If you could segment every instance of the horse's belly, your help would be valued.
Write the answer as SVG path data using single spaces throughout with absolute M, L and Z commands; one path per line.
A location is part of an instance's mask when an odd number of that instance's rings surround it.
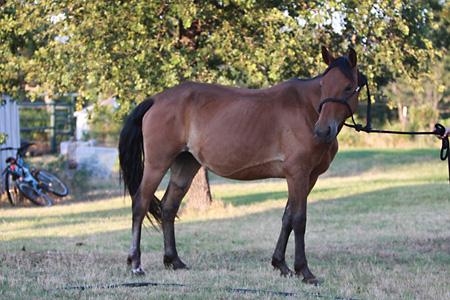
M 241 169 L 229 174 L 217 174 L 219 175 L 230 179 L 241 180 L 253 180 L 271 178 L 282 178 L 284 177 L 281 166 L 281 162 L 273 162 L 265 164 L 256 166 L 250 166 L 244 169 Z M 217 173 L 212 170 L 212 172 Z
M 223 113 L 219 114 L 214 119 L 209 119 L 202 124 L 197 120 L 191 122 L 187 136 L 186 147 L 201 164 L 216 174 L 227 178 L 243 180 L 250 180 L 282 176 L 282 163 L 284 159 L 284 154 L 280 145 L 280 133 L 279 124 L 273 115 L 260 113 L 256 116 L 254 112 L 248 115 L 242 115 L 237 107 L 228 107 Z
M 226 157 L 214 156 L 208 156 L 206 157 L 201 153 L 197 155 L 193 153 L 199 162 L 209 170 L 218 175 L 226 178 L 238 180 L 252 180 L 270 178 L 279 178 L 284 177 L 282 169 L 283 158 L 282 155 L 276 155 L 270 158 L 267 157 L 259 159 L 254 155 L 247 158 L 234 154 Z

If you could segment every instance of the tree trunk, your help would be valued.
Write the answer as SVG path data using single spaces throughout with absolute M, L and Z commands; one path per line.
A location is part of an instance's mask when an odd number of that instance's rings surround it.
M 204 210 L 208 209 L 211 205 L 212 201 L 210 190 L 208 175 L 207 171 L 205 167 L 201 167 L 198 172 L 194 178 L 190 189 L 188 193 L 188 197 L 185 209 L 189 209 Z

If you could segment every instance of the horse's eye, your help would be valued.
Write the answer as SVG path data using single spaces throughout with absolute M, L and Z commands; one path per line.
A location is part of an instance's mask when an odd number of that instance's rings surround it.
M 345 92 L 349 92 L 353 89 L 352 85 L 347 85 L 344 90 Z

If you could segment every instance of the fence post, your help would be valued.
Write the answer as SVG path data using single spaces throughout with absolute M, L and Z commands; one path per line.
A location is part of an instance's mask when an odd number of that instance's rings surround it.
M 74 116 L 75 108 L 75 100 L 76 96 L 73 94 L 71 94 L 71 99 L 69 111 L 69 116 L 68 116 L 70 123 L 70 136 L 75 136 L 75 127 L 76 121 Z
M 50 105 L 50 135 L 51 149 L 52 151 L 56 151 L 56 110 L 55 108 L 56 104 L 55 102 L 51 102 Z

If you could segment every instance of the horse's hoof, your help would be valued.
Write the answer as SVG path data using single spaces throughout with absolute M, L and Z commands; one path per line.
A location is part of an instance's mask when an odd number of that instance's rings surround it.
M 185 266 L 187 265 L 183 265 L 178 267 L 174 266 L 173 265 L 173 269 L 176 270 L 190 270 L 189 267 Z
M 175 262 L 171 262 L 170 264 L 165 264 L 166 268 L 168 268 L 172 267 L 173 270 L 189 270 L 189 269 L 183 262 L 179 261 Z
M 189 269 L 186 264 L 183 263 L 179 258 L 173 259 L 171 259 L 166 256 L 165 255 L 163 261 L 166 268 L 173 268 L 173 270 L 189 270 Z
M 305 278 L 301 281 L 308 284 L 311 284 L 316 286 L 320 286 L 321 285 L 319 281 L 314 277 L 310 278 Z
M 272 259 L 272 266 L 276 269 L 280 270 L 280 276 L 285 277 L 293 277 L 294 275 L 294 273 L 289 269 L 284 261 L 282 262 Z
M 141 276 L 145 275 L 145 271 L 144 271 L 142 266 L 140 266 L 136 269 L 132 269 L 132 274 L 137 276 Z
M 295 274 L 289 269 L 286 270 L 288 271 L 281 271 L 280 274 L 281 277 L 294 277 Z

